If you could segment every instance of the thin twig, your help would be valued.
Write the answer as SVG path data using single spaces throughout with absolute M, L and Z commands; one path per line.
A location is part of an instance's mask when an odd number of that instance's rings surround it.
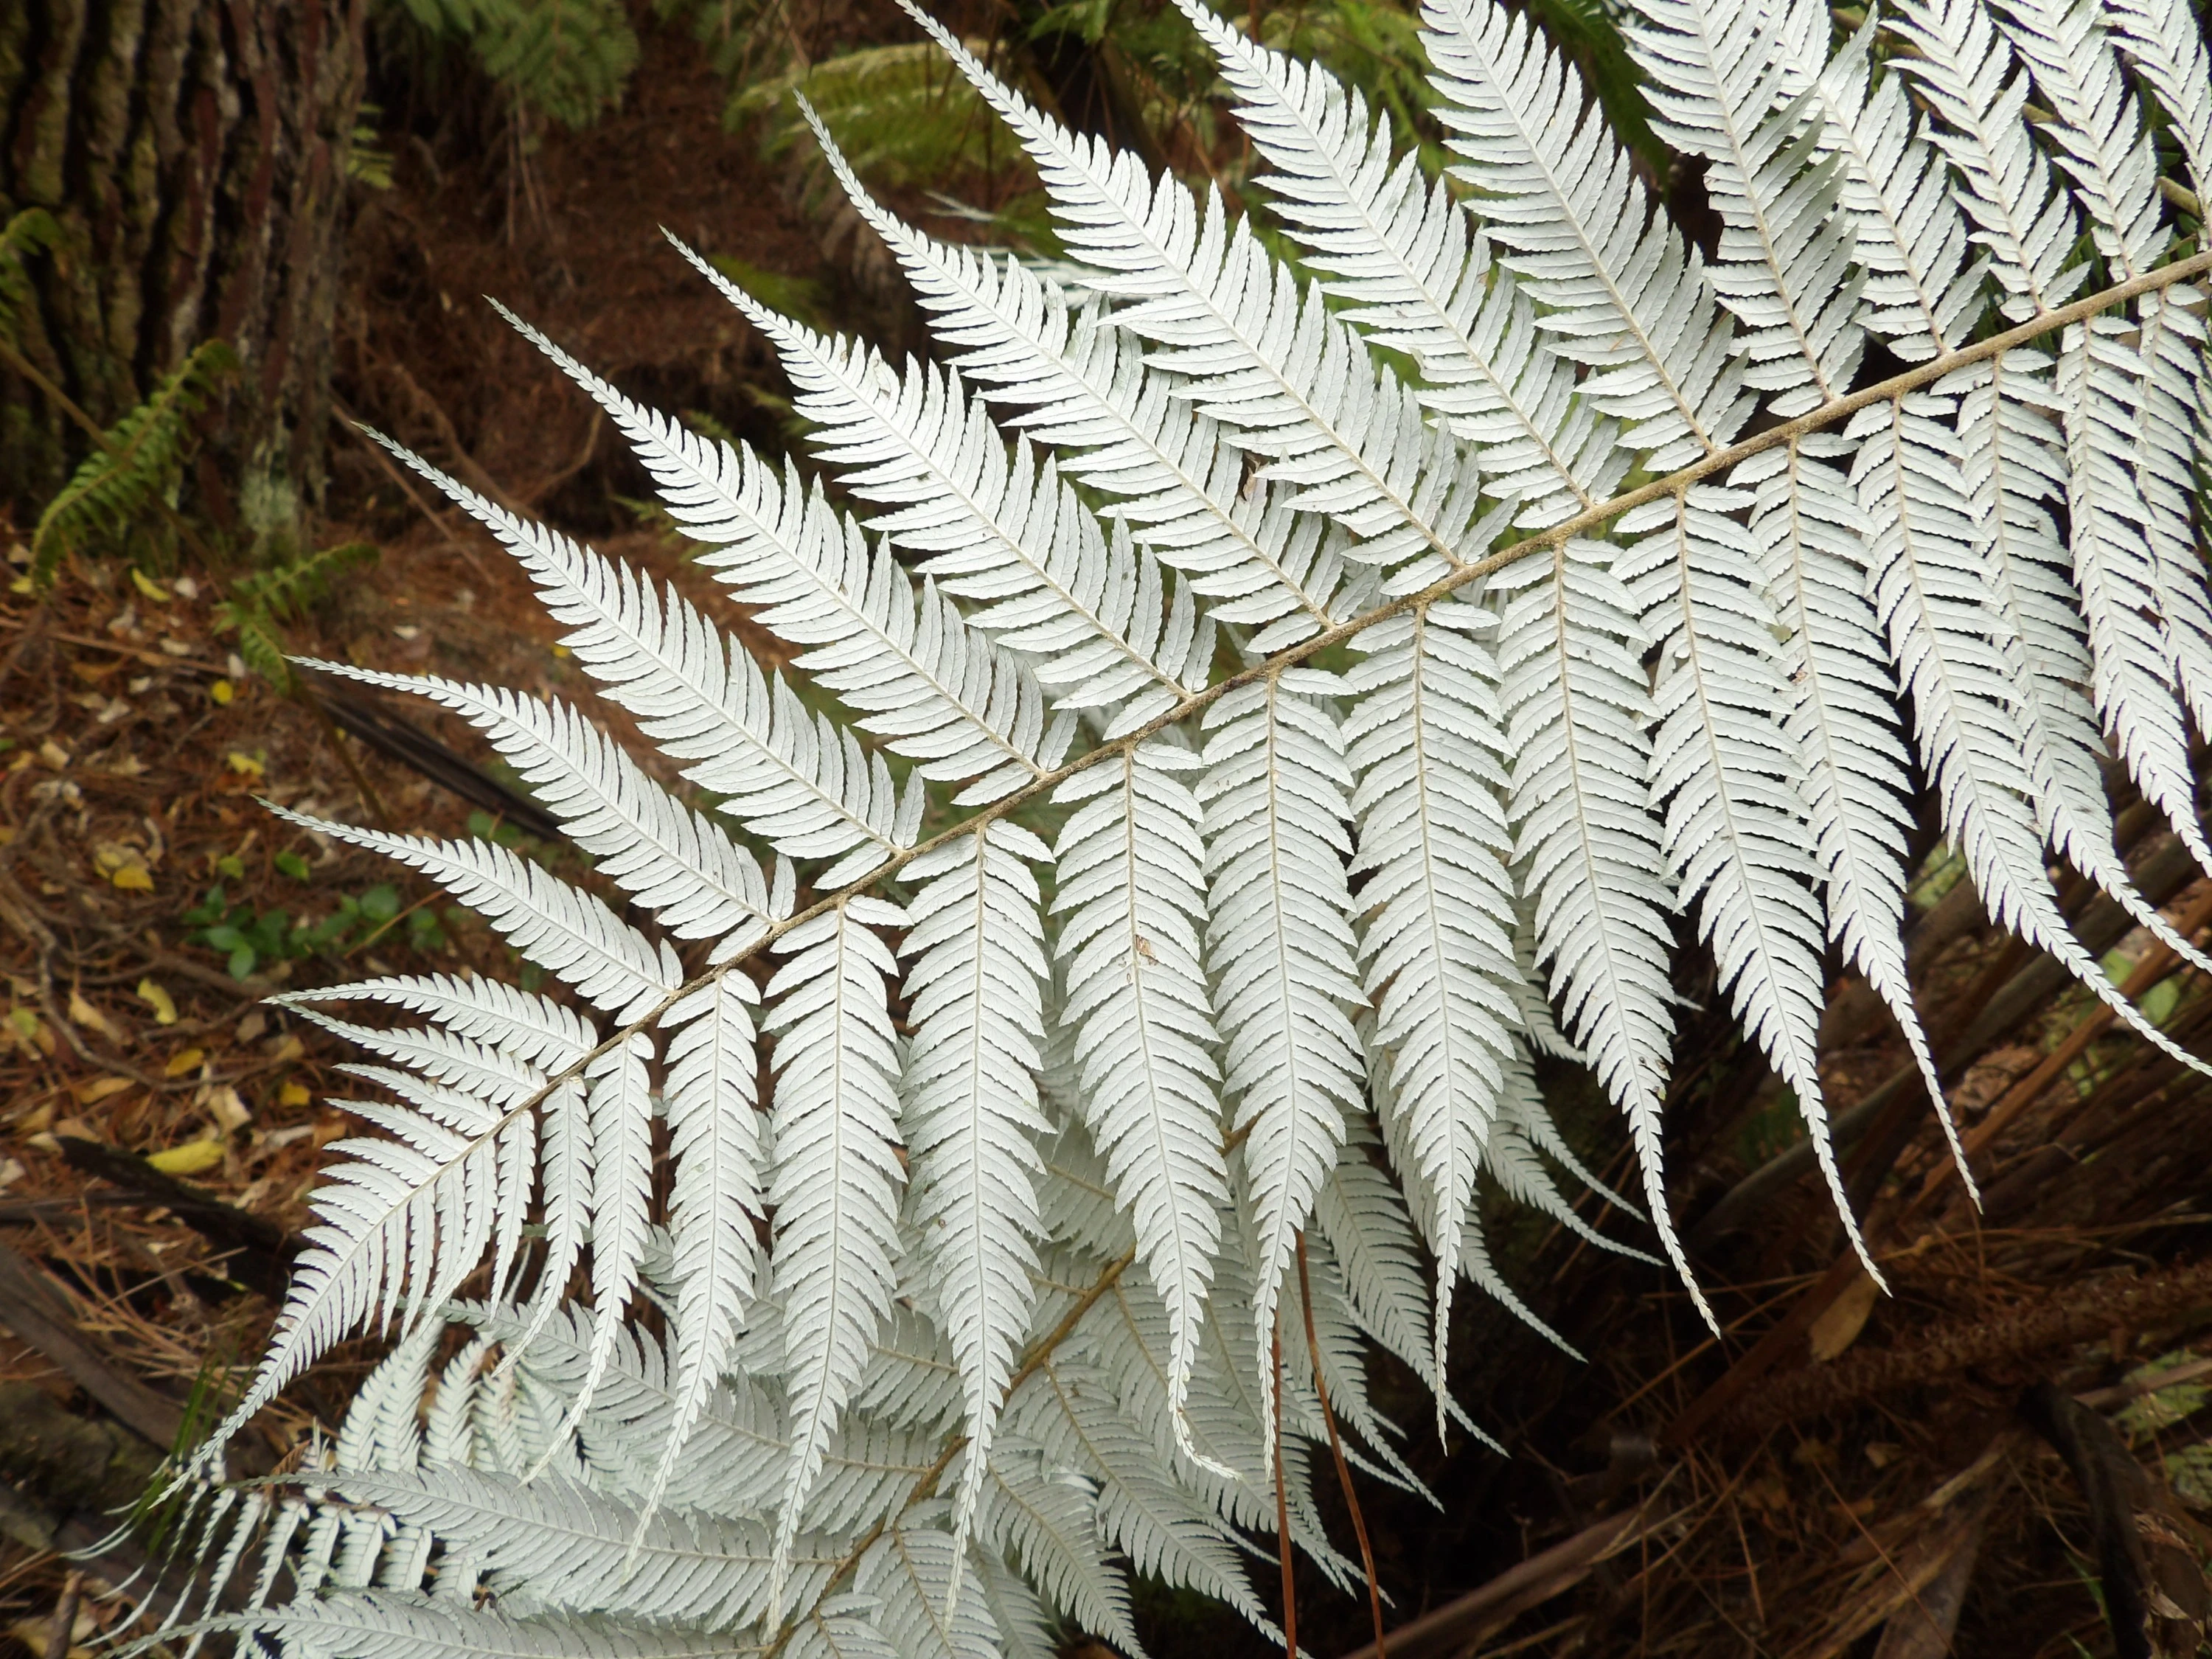
M 1285 1638 L 1286 1659 L 1297 1659 L 1297 1650 L 1294 1559 L 1288 1521 L 1286 1485 L 1284 1468 L 1283 1391 L 1280 1332 L 1280 1309 L 1279 1304 L 1271 1338 L 1271 1360 L 1273 1386 L 1273 1455 L 1274 1496 L 1278 1528 L 1278 1551 L 1281 1575 L 1283 1605 L 1282 1626 Z

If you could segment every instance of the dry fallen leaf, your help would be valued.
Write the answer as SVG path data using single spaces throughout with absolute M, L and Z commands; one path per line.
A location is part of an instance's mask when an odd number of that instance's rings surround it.
M 161 984 L 149 977 L 141 980 L 136 988 L 136 994 L 153 1009 L 157 1024 L 166 1025 L 175 1024 L 178 1018 L 177 1010 L 172 996 Z
M 203 1139 L 148 1155 L 146 1161 L 151 1167 L 163 1173 L 180 1176 L 200 1173 L 222 1163 L 225 1156 L 224 1147 L 219 1140 Z
M 252 1113 L 234 1086 L 225 1085 L 210 1089 L 204 1103 L 205 1109 L 225 1133 L 233 1132 L 251 1121 Z
M 1863 1329 L 1879 1294 L 1877 1285 L 1862 1271 L 1850 1286 L 1814 1322 L 1808 1334 L 1813 1359 L 1817 1363 L 1830 1362 L 1849 1348 Z
M 163 1073 L 166 1078 L 173 1079 L 181 1077 L 198 1069 L 205 1059 L 204 1050 L 198 1047 L 189 1047 L 173 1055 L 164 1065 Z
M 289 1108 L 307 1104 L 312 1098 L 311 1091 L 297 1082 L 287 1082 L 279 1091 L 278 1101 L 280 1105 Z
M 100 1009 L 84 998 L 79 991 L 72 990 L 68 1007 L 69 1018 L 81 1026 L 86 1027 L 114 1042 L 122 1042 L 122 1036 Z
M 128 1090 L 133 1086 L 134 1080 L 129 1078 L 116 1076 L 105 1076 L 93 1079 L 76 1086 L 73 1091 L 80 1103 L 89 1106 Z
M 130 571 L 131 579 L 139 592 L 150 600 L 159 603 L 166 603 L 170 598 L 169 591 L 134 567 Z
M 116 888 L 127 890 L 151 891 L 155 885 L 151 875 L 143 865 L 132 864 L 121 866 L 111 873 L 110 879 Z
M 249 755 L 240 750 L 232 750 L 226 753 L 226 763 L 233 773 L 258 780 L 265 775 L 265 760 L 258 755 Z
M 210 696 L 218 706 L 227 706 L 234 700 L 235 690 L 232 682 L 227 678 L 218 678 L 210 685 Z

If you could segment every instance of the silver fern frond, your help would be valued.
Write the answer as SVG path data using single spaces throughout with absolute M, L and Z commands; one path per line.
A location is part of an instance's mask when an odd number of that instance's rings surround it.
M 481 685 L 324 665 L 472 722 L 594 862 L 574 881 L 502 847 L 290 819 L 406 863 L 477 909 L 562 996 L 434 974 L 288 994 L 362 1049 L 363 1134 L 338 1144 L 270 1350 L 215 1445 L 340 1340 L 397 1334 L 333 1439 L 266 1491 L 194 1485 L 184 1534 L 221 1586 L 174 1626 L 317 1656 L 1042 1655 L 1059 1620 L 1136 1653 L 1132 1572 L 1221 1601 L 1273 1636 L 1248 1560 L 1291 1549 L 1350 1586 L 1310 1485 L 1332 1429 L 1362 1471 L 1419 1491 L 1365 1370 L 1368 1343 L 1401 1359 L 1455 1424 L 1448 1337 L 1462 1280 L 1546 1334 L 1485 1239 L 1488 1194 L 1639 1259 L 1579 1213 L 1577 1182 L 1626 1212 L 1553 1121 L 1540 1079 L 1583 1063 L 1625 1117 L 1657 1249 L 1690 1280 L 1665 1179 L 1680 930 L 1802 1111 L 1837 1199 L 1817 1035 L 1832 974 L 1856 971 L 1894 1016 L 1938 1111 L 1943 1079 L 1905 974 L 1906 853 L 1919 793 L 1990 915 L 2183 1063 L 2203 1063 L 2118 991 L 2070 927 L 2053 869 L 2063 863 L 2194 962 L 2203 954 L 2132 885 L 2107 779 L 2124 780 L 2206 860 L 2191 746 L 2212 714 L 2212 599 L 2203 558 L 2207 256 L 2180 245 L 2142 110 L 2154 98 L 2201 197 L 2212 166 L 2212 69 L 2181 0 L 1898 0 L 1833 46 L 1824 7 L 1635 0 L 1627 29 L 1666 140 L 1703 165 L 1719 230 L 1709 258 L 1650 201 L 1569 58 L 1496 0 L 1427 0 L 1422 15 L 1452 177 L 1431 179 L 1357 94 L 1182 0 L 1234 96 L 1290 258 L 1224 204 L 1057 123 L 921 20 L 1038 167 L 1073 264 L 1043 268 L 940 242 L 872 202 L 817 122 L 828 165 L 914 284 L 945 361 L 899 365 L 724 290 L 785 365 L 811 432 L 805 462 L 699 438 L 516 324 L 623 433 L 708 566 L 795 659 L 770 676 L 683 597 L 398 455 L 479 522 L 528 573 L 580 666 L 670 765 L 648 767 L 573 708 Z

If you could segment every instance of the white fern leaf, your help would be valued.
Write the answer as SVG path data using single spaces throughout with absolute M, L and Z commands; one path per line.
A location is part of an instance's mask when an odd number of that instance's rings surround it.
M 929 1505 L 904 1516 L 887 1528 L 861 1558 L 854 1574 L 854 1590 L 878 1603 L 871 1621 L 901 1659 L 998 1659 L 997 1638 L 981 1597 L 950 1598 L 957 1563 L 951 1537 L 934 1524 L 938 1517 Z
M 1589 368 L 1578 389 L 1586 401 L 1628 424 L 1623 441 L 1650 453 L 1645 465 L 1659 472 L 1727 444 L 1751 411 L 1732 331 L 1714 301 L 1701 264 L 1662 213 L 1649 216 L 1625 153 L 1605 131 L 1575 69 L 1544 40 L 1529 18 L 1487 0 L 1424 0 L 1424 40 L 1443 102 L 1437 115 L 1454 137 L 1455 173 L 1480 191 L 1486 234 L 1508 249 L 1559 354 Z
M 1215 1003 L 1224 1046 L 1224 1086 L 1235 1106 L 1232 1130 L 1242 1135 L 1258 1238 L 1255 1343 L 1266 1352 L 1275 1326 L 1275 1289 L 1346 1132 L 1346 1115 L 1363 1108 L 1362 1060 L 1348 1012 L 1366 1003 L 1356 975 L 1346 868 L 1352 778 L 1338 722 L 1324 701 L 1342 692 L 1340 682 L 1315 670 L 1290 669 L 1232 692 L 1209 709 L 1202 783 L 1209 900 L 1208 957 L 1215 966 Z
M 758 999 L 750 981 L 733 971 L 682 999 L 661 1018 L 667 1041 L 664 1106 L 675 1168 L 669 1212 L 678 1286 L 672 1339 L 675 1402 L 660 1462 L 641 1508 L 648 1516 L 656 1510 L 706 1403 L 729 1361 L 760 1277 L 758 1228 L 767 1216 L 760 1182 L 763 1152 L 757 1109 L 757 1052 L 751 1006 Z
M 902 913 L 880 901 L 853 897 L 784 935 L 775 947 L 786 959 L 766 989 L 771 1006 L 763 1028 L 775 1035 L 774 1160 L 769 1198 L 775 1211 L 773 1279 L 783 1307 L 792 1453 L 776 1533 L 769 1606 L 778 1613 L 787 1606 L 787 1569 L 806 1495 L 819 1471 L 827 1442 L 867 1359 L 867 1345 L 889 1315 L 901 1171 L 896 1154 L 898 1064 L 886 1000 L 896 963 L 871 926 L 899 924 Z
M 780 679 L 771 682 L 671 586 L 661 595 L 628 567 L 615 565 L 489 502 L 398 446 L 386 446 L 493 532 L 528 571 L 555 618 L 570 627 L 562 642 L 616 702 L 638 716 L 641 730 L 674 758 L 693 762 L 684 775 L 700 787 L 729 798 L 722 808 L 772 845 L 793 856 L 836 860 L 821 881 L 834 888 L 865 874 L 915 838 L 923 803 L 918 788 L 899 797 L 881 757 L 868 756 L 853 732 L 809 715 Z
M 1991 917 L 2054 958 L 2120 1018 L 2163 1051 L 2192 1067 L 2197 1063 L 2121 995 L 2066 926 L 2042 863 L 2042 835 L 2028 801 L 2033 789 L 2014 710 L 2013 676 L 1988 633 L 1984 607 L 1992 583 L 1974 545 L 1974 525 L 1941 504 L 1960 498 L 1955 437 L 1934 418 L 1951 412 L 1938 400 L 1903 400 L 1863 411 L 1850 430 L 1863 441 L 1856 462 L 1875 548 L 1874 594 L 1913 702 L 1923 762 L 1942 799 L 1946 825 Z M 1893 476 L 1869 485 L 1864 481 L 1881 470 Z
M 1314 1218 L 1321 1243 L 1334 1261 L 1348 1307 L 1364 1331 L 1422 1380 L 1436 1398 L 1437 1433 L 1441 1443 L 1448 1415 L 1492 1444 L 1450 1395 L 1444 1363 L 1450 1292 L 1459 1278 L 1456 1235 L 1452 1238 L 1453 1281 L 1448 1286 L 1439 1273 L 1432 1298 L 1423 1282 L 1418 1236 L 1407 1205 L 1389 1177 L 1370 1158 L 1376 1136 L 1366 1125 L 1355 1123 L 1328 1177 L 1316 1194 Z
M 305 991 L 274 994 L 267 1001 L 288 1008 L 323 1001 L 370 1001 L 397 1006 L 432 1018 L 447 1030 L 496 1048 L 521 1063 L 546 1071 L 567 1070 L 598 1045 L 600 1035 L 590 1022 L 561 1003 L 489 978 L 436 974 L 421 976 L 390 976 Z
M 1906 94 L 1906 80 L 1898 73 L 1874 76 L 1871 49 L 1879 15 L 1872 7 L 1858 31 L 1832 58 L 1827 53 L 1829 23 L 1817 7 L 1800 3 L 1789 8 L 1789 25 L 1778 40 L 1784 70 L 1779 97 L 1804 95 L 1820 118 L 1813 129 L 1822 154 L 1839 157 L 1843 166 L 1840 204 L 1854 222 L 1857 259 L 1866 270 L 1857 321 L 1906 362 L 1918 362 L 1959 345 L 1983 309 L 1983 267 L 1972 261 L 1966 222 L 1951 196 L 1949 174 Z
M 1673 1024 L 1666 964 L 1672 896 L 1655 827 L 1645 811 L 1652 753 L 1644 729 L 1652 715 L 1646 679 L 1630 648 L 1644 645 L 1629 594 L 1607 568 L 1610 550 L 1576 538 L 1550 555 L 1510 565 L 1491 581 L 1503 596 L 1498 655 L 1508 749 L 1514 757 L 1512 809 L 1524 887 L 1537 894 L 1534 940 L 1574 1042 L 1584 1051 L 1610 1097 L 1628 1118 L 1650 1211 L 1668 1257 L 1688 1284 L 1689 1272 L 1664 1199 L 1659 1127 Z
M 657 1055 L 651 1036 L 635 1031 L 620 1044 L 596 1056 L 586 1067 L 586 1112 L 590 1121 L 594 1162 L 591 1246 L 593 1333 L 590 1360 L 574 1401 L 555 1437 L 562 1444 L 583 1418 L 623 1334 L 623 1312 L 636 1291 L 647 1243 L 653 1182 L 653 1110 L 649 1071 Z
M 334 1145 L 339 1158 L 309 1200 L 315 1217 L 264 1358 L 245 1394 L 210 1438 L 216 1449 L 322 1352 L 357 1329 L 380 1328 L 390 1322 L 404 1291 L 412 1309 L 441 1305 L 478 1261 L 490 1239 L 499 1171 L 499 1119 L 487 1112 L 488 1125 L 473 1134 L 452 1129 L 404 1109 L 361 1102 L 356 1109 L 394 1130 L 394 1139 L 350 1138 Z
M 793 664 L 861 713 L 860 728 L 883 737 L 892 751 L 922 762 L 922 776 L 949 781 L 975 780 L 957 798 L 960 804 L 983 805 L 1037 779 L 1064 755 L 1073 728 L 1066 720 L 1047 727 L 1036 682 L 1023 663 L 972 630 L 927 583 L 917 593 L 882 544 L 871 552 L 857 525 L 802 484 L 788 461 L 781 477 L 748 447 L 710 441 L 630 399 L 504 309 L 501 313 L 602 408 L 652 472 L 664 503 L 687 535 L 713 549 L 700 558 L 756 611 L 758 623 L 805 650 Z
M 1078 1627 L 1137 1659 L 1144 1659 L 1145 1650 L 1131 1621 L 1128 1585 L 1121 1571 L 1109 1560 L 1098 1531 L 1096 1492 L 1084 1474 L 1049 1467 L 1040 1448 L 1002 1438 L 985 1479 L 979 1535 L 994 1549 L 1017 1560 L 1042 1592 L 1072 1616 Z
M 1052 1127 L 1039 1109 L 1036 1080 L 1045 1023 L 1040 985 L 1048 975 L 1036 881 L 1024 862 L 1049 863 L 1049 849 L 1027 832 L 1001 820 L 921 856 L 904 872 L 919 890 L 908 907 L 904 955 L 916 957 L 904 984 L 915 1036 L 907 1056 L 901 1129 L 909 1159 L 910 1224 L 920 1230 L 937 1312 L 959 1362 L 966 1398 L 967 1448 L 954 1521 L 956 1586 L 993 1442 L 999 1407 L 1034 1304 L 1035 1240 L 1042 1235 L 1037 1145 Z
M 1236 432 L 1238 445 L 1270 461 L 1261 476 L 1296 486 L 1293 506 L 1334 517 L 1360 539 L 1357 557 L 1390 568 L 1419 555 L 1442 570 L 1461 562 L 1458 535 L 1474 518 L 1476 488 L 1471 468 L 1464 479 L 1449 434 L 1423 426 L 1418 405 L 1392 374 L 1379 374 L 1349 327 L 1328 315 L 1317 289 L 1301 295 L 1289 270 L 1269 258 L 1242 219 L 1231 228 L 1218 194 L 1201 209 L 1171 175 L 1153 182 L 1133 157 L 1071 133 L 996 79 L 942 24 L 902 0 L 1030 153 L 1054 204 L 1069 252 L 1101 274 L 1087 279 L 1099 292 L 1133 302 L 1115 312 L 1114 322 L 1163 346 L 1153 364 L 1190 377 L 1189 394 L 1206 415 Z
M 1131 1423 L 1120 1407 L 1109 1377 L 1079 1358 L 1047 1362 L 1008 1404 L 1009 1423 L 1097 1484 L 1097 1521 L 1106 1539 L 1127 1555 L 1134 1570 L 1175 1587 L 1193 1589 L 1233 1607 L 1264 1633 L 1274 1628 L 1255 1595 L 1218 1519 L 1193 1502 L 1150 1435 Z
M 1832 463 L 1844 453 L 1839 442 L 1814 435 L 1775 448 L 1732 470 L 1731 484 L 1755 493 L 1750 526 L 1784 644 L 1778 665 L 1786 681 L 1784 728 L 1796 749 L 1796 783 L 1807 811 L 1812 858 L 1822 880 L 1827 933 L 1893 1014 L 1948 1132 L 1953 1131 L 1930 1046 L 1913 1000 L 1903 940 L 1911 760 L 1896 722 L 1897 683 L 1868 592 L 1864 530 L 1856 496 Z
M 1389 1096 L 1412 1159 L 1405 1170 L 1437 1248 L 1437 1290 L 1430 1381 L 1441 1383 L 1461 1216 L 1471 1202 L 1497 1094 L 1521 1018 L 1513 983 L 1522 976 L 1513 948 L 1512 840 L 1498 797 L 1507 785 L 1495 660 L 1477 636 L 1495 625 L 1489 612 L 1454 599 L 1423 608 L 1358 636 L 1364 659 L 1345 680 L 1357 701 L 1343 732 L 1358 785 L 1351 803 L 1361 832 L 1352 874 L 1368 876 L 1358 901 L 1367 917 L 1359 937 L 1368 995 L 1377 1012 L 1365 1042 L 1389 1058 Z
M 719 960 L 742 954 L 757 944 L 774 919 L 768 884 L 758 863 L 706 817 L 672 799 L 626 751 L 567 704 L 527 698 L 501 688 L 358 669 L 348 665 L 313 663 L 325 673 L 386 689 L 418 694 L 459 714 L 490 737 L 493 745 L 562 821 L 568 836 L 594 858 L 594 870 L 616 882 L 679 939 L 714 939 Z
M 1261 47 L 1195 0 L 1179 0 L 1182 9 L 1221 62 L 1228 83 L 1243 102 L 1237 115 L 1261 154 L 1281 171 L 1259 179 L 1279 199 L 1279 212 L 1333 295 L 1349 304 L 1344 316 L 1379 343 L 1413 355 L 1422 372 L 1413 395 L 1477 447 L 1490 495 L 1524 497 L 1523 523 L 1542 525 L 1603 500 L 1626 471 L 1630 458 L 1614 448 L 1614 428 L 1586 403 L 1570 401 L 1566 364 L 1538 346 L 1532 312 L 1510 272 L 1492 266 L 1483 241 L 1471 236 L 1465 210 L 1408 155 L 1395 164 L 1388 117 L 1370 122 L 1364 99 L 1321 68 Z
M 684 1620 L 728 1629 L 755 1623 L 766 1613 L 771 1550 L 767 1529 L 757 1524 L 662 1511 L 649 1517 L 587 1486 L 550 1474 L 526 1483 L 461 1468 L 442 1467 L 415 1472 L 346 1472 L 334 1478 L 337 1488 L 470 1549 L 497 1589 L 526 1587 L 545 1609 L 565 1615 L 636 1613 L 658 1620 Z M 789 1568 L 803 1593 L 818 1594 L 838 1563 L 831 1544 L 799 1550 Z
M 322 821 L 272 805 L 270 810 L 286 821 L 347 843 L 384 854 L 430 877 L 462 904 L 477 911 L 523 955 L 564 981 L 591 1001 L 626 1022 L 670 996 L 684 981 L 681 964 L 669 944 L 649 941 L 595 896 L 569 885 L 504 847 L 479 841 L 444 842 Z
M 1062 1019 L 1073 1027 L 1086 1125 L 1137 1233 L 1139 1258 L 1164 1304 L 1170 1328 L 1164 1375 L 1165 1405 L 1177 1444 L 1198 1461 L 1184 1410 L 1228 1188 L 1223 1151 L 1216 1028 L 1197 933 L 1206 915 L 1200 805 L 1183 778 L 1200 765 L 1197 757 L 1156 739 L 1080 774 L 1060 787 L 1054 799 L 1074 808 L 1054 848 L 1059 878 L 1053 908 L 1063 917 L 1056 945 L 1067 977 Z
M 1163 563 L 1192 576 L 1192 591 L 1214 601 L 1207 611 L 1217 622 L 1259 627 L 1249 648 L 1265 653 L 1299 641 L 1356 612 L 1370 588 L 1359 567 L 1346 568 L 1339 538 L 1320 535 L 1283 502 L 1282 489 L 1249 477 L 1241 453 L 1222 444 L 1216 426 L 1175 393 L 1170 378 L 1148 369 L 1125 335 L 1029 265 L 933 240 L 891 215 L 869 197 L 811 107 L 817 139 L 855 208 L 898 258 L 941 339 L 961 350 L 953 365 L 990 400 L 1024 409 L 1011 423 L 1064 452 L 1064 476 L 1121 499 L 1111 510 Z
M 1617 572 L 1640 603 L 1643 629 L 1658 645 L 1651 797 L 1666 813 L 1663 846 L 1684 902 L 1697 904 L 1699 931 L 1712 949 L 1723 993 L 1796 1097 L 1854 1247 L 1866 1258 L 1829 1146 L 1816 1050 L 1824 996 L 1823 915 L 1808 884 L 1815 871 L 1806 846 L 1807 812 L 1798 793 L 1799 755 L 1782 722 L 1789 696 L 1773 652 L 1778 621 L 1764 594 L 1759 544 L 1731 514 L 1749 504 L 1741 492 L 1702 485 L 1624 516 L 1623 533 L 1650 532 L 1624 556 Z
M 823 337 L 768 310 L 702 263 L 726 295 L 776 346 L 799 393 L 793 407 L 818 427 L 811 441 L 858 496 L 896 508 L 870 522 L 901 544 L 931 556 L 921 568 L 956 596 L 990 602 L 973 620 L 1037 661 L 1039 675 L 1066 708 L 1113 706 L 1109 733 L 1135 729 L 1200 684 L 1212 659 L 1211 628 L 1200 620 L 1187 590 L 1164 581 L 1156 564 L 1117 536 L 1110 541 L 1049 460 L 1038 469 L 1023 440 L 1009 460 L 1000 436 L 955 373 L 913 364 L 902 377 L 872 349 Z

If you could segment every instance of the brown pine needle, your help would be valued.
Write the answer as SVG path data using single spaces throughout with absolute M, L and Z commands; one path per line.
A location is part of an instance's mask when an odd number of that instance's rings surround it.
M 1305 1237 L 1302 1231 L 1297 1235 L 1296 1253 L 1303 1313 L 1315 1384 L 1339 1480 L 1351 1516 L 1366 1579 L 1375 1635 L 1374 1643 L 1376 1659 L 1388 1659 L 1383 1615 L 1375 1562 L 1363 1513 L 1351 1477 L 1323 1378 L 1312 1306 Z

